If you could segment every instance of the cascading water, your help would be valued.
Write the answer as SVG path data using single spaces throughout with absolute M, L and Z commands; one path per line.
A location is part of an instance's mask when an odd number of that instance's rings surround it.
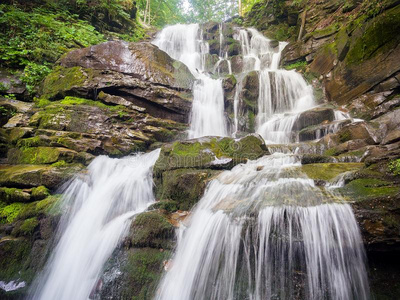
M 179 299 L 184 300 L 294 299 L 359 300 L 370 299 L 363 244 L 352 209 L 334 190 L 335 182 L 328 188 L 318 187 L 300 169 L 300 158 L 288 148 L 286 154 L 276 152 L 269 156 L 237 166 L 230 171 L 226 171 L 210 182 L 203 197 L 191 215 L 189 225 L 179 239 L 177 249 L 172 261 L 172 268 L 166 272 L 160 284 L 155 298 L 159 300 Z M 315 106 L 312 89 L 297 72 L 278 69 L 281 52 L 286 44 L 281 43 L 273 48 L 269 40 L 253 29 L 240 29 L 235 38 L 241 42 L 243 59 L 243 72 L 257 71 L 259 78 L 259 94 L 256 130 L 267 142 L 283 144 L 297 141 L 297 137 L 293 135 L 293 126 L 301 113 Z M 234 136 L 238 131 L 238 111 L 243 75 L 239 75 L 234 100 Z M 335 113 L 336 120 L 341 120 L 347 116 Z M 333 127 L 328 130 L 337 130 Z
M 156 150 L 147 154 L 140 154 L 120 159 L 114 159 L 103 156 L 98 157 L 90 164 L 86 175 L 78 175 L 69 185 L 65 192 L 63 202 L 70 209 L 60 222 L 60 239 L 50 258 L 43 274 L 37 281 L 36 287 L 32 294 L 31 299 L 44 299 L 71 300 L 88 299 L 91 292 L 96 286 L 104 264 L 118 244 L 125 236 L 131 220 L 133 216 L 145 210 L 154 201 L 153 190 L 152 168 L 158 157 L 160 150 Z
M 358 227 L 350 206 L 342 203 L 340 197 L 329 190 L 316 187 L 313 180 L 295 169 L 301 164 L 296 156 L 278 153 L 234 167 L 231 171 L 226 171 L 210 183 L 203 198 L 193 213 L 189 226 L 179 244 L 171 268 L 161 282 L 156 299 L 164 300 L 175 299 L 217 299 L 221 300 L 236 299 L 369 299 L 368 281 L 364 261 L 364 250 Z
M 173 58 L 186 64 L 196 79 L 193 89 L 193 103 L 190 120 L 189 138 L 195 138 L 205 136 L 227 136 L 227 130 L 224 115 L 224 97 L 221 79 L 213 79 L 205 73 L 205 56 L 208 52 L 208 44 L 202 39 L 202 33 L 198 24 L 185 25 L 179 24 L 164 28 L 157 36 L 153 43 L 168 54 Z

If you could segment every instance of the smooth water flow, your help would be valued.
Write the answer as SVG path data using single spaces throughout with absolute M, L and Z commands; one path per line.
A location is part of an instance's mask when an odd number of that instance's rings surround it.
M 308 152 L 305 147 L 280 146 L 273 150 L 274 154 L 237 166 L 230 171 L 225 171 L 209 183 L 204 195 L 191 215 L 188 226 L 180 236 L 177 249 L 171 263 L 172 267 L 165 274 L 160 284 L 155 298 L 159 300 L 179 299 L 184 300 L 259 300 L 264 299 L 359 300 L 370 299 L 370 295 L 362 239 L 351 207 L 334 190 L 342 182 L 338 179 L 326 188 L 316 186 L 301 170 L 300 157 L 293 152 Z M 234 109 L 233 136 L 238 133 L 238 114 L 243 77 L 250 71 L 257 71 L 259 82 L 258 112 L 256 118 L 256 131 L 269 143 L 285 144 L 298 141 L 292 129 L 301 112 L 315 107 L 312 89 L 297 72 L 278 69 L 281 53 L 286 43 L 274 43 L 253 29 L 239 29 L 235 37 L 241 44 L 243 59 L 243 73 L 237 76 L 238 80 L 234 97 Z M 338 112 L 334 115 L 338 122 L 347 117 Z M 338 129 L 334 123 L 327 128 L 327 133 Z M 286 154 L 278 152 L 285 147 Z
M 69 211 L 62 217 L 60 229 L 60 239 L 46 267 L 43 276 L 39 278 L 36 291 L 32 294 L 32 299 L 82 300 L 87 299 L 96 286 L 104 264 L 118 244 L 126 234 L 133 216 L 145 210 L 154 201 L 153 190 L 152 168 L 159 155 L 159 149 L 147 154 L 140 154 L 120 159 L 114 159 L 103 156 L 98 157 L 89 165 L 87 174 L 77 176 L 69 185 L 65 192 L 63 203 L 67 206 Z
M 198 24 L 185 25 L 179 24 L 164 28 L 157 36 L 153 43 L 168 54 L 173 58 L 186 64 L 196 79 L 193 89 L 193 104 L 190 119 L 190 128 L 188 134 L 188 138 L 194 138 L 211 135 L 216 136 L 227 136 L 227 131 L 224 114 L 224 97 L 221 79 L 214 79 L 205 73 L 205 56 L 209 51 L 207 42 L 203 41 L 202 32 Z
M 316 187 L 313 181 L 299 170 L 300 164 L 299 159 L 292 155 L 277 153 L 234 168 L 224 172 L 209 184 L 205 194 L 192 215 L 189 226 L 179 244 L 171 268 L 166 274 L 160 285 L 156 298 L 160 300 L 179 299 L 186 300 L 205 299 L 209 300 L 246 299 L 369 299 L 369 292 L 367 274 L 364 263 L 365 255 L 359 230 L 350 206 L 341 202 L 341 198 L 329 190 Z

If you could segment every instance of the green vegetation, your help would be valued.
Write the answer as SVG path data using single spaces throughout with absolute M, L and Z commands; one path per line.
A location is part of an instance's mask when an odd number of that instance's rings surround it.
M 0 224 L 3 223 L 11 223 L 18 217 L 20 213 L 23 209 L 25 205 L 22 203 L 13 203 L 9 205 L 7 205 L 4 203 L 0 202 Z
M 388 167 L 389 171 L 393 174 L 396 175 L 400 175 L 400 159 L 396 159 L 398 160 L 394 160 L 390 162 L 389 161 Z
M 307 66 L 308 65 L 306 61 L 299 61 L 285 66 L 283 67 L 287 70 L 304 70 Z
M 344 195 L 348 196 L 352 199 L 357 200 L 364 200 L 370 198 L 384 197 L 393 196 L 398 193 L 400 189 L 398 186 L 394 185 L 390 182 L 384 180 L 371 178 L 361 178 L 352 181 L 342 188 L 340 190 Z
M 87 22 L 79 19 L 65 11 L 52 12 L 51 10 L 39 7 L 35 8 L 31 11 L 26 11 L 16 6 L 7 5 L 1 4 L 0 9 L 0 57 L 2 67 L 23 69 L 24 70 L 21 80 L 26 83 L 29 92 L 33 93 L 35 88 L 50 71 L 53 63 L 63 54 L 74 48 L 85 47 L 90 45 L 99 43 L 105 40 L 102 34 L 96 31 L 94 27 Z
M 170 240 L 174 235 L 174 228 L 163 215 L 154 211 L 140 214 L 136 218 L 132 223 L 131 227 L 132 231 L 131 239 L 133 246 L 138 247 L 171 248 Z

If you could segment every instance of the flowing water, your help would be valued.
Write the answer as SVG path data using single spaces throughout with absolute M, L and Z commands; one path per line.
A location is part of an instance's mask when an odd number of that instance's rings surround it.
M 370 298 L 364 250 L 358 226 L 351 208 L 334 189 L 344 183 L 346 177 L 338 177 L 326 188 L 317 186 L 301 170 L 300 153 L 321 152 L 325 149 L 294 143 L 299 140 L 293 132 L 293 127 L 300 113 L 315 106 L 312 89 L 297 72 L 278 69 L 281 52 L 287 43 L 274 44 L 254 29 L 238 29 L 235 38 L 240 41 L 243 55 L 243 73 L 238 78 L 234 100 L 234 129 L 228 130 L 224 109 L 224 94 L 221 79 L 212 78 L 205 71 L 205 57 L 210 49 L 198 24 L 169 26 L 160 32 L 153 43 L 172 57 L 186 64 L 196 79 L 193 89 L 193 105 L 190 120 L 189 139 L 209 135 L 226 136 L 231 132 L 234 136 L 239 130 L 238 119 L 242 79 L 249 71 L 257 71 L 259 82 L 258 113 L 256 119 L 256 130 L 266 141 L 277 144 L 270 146 L 272 154 L 237 166 L 230 171 L 225 171 L 209 183 L 204 195 L 192 213 L 187 228 L 180 230 L 177 248 L 169 270 L 164 275 L 159 285 L 155 298 L 159 300 L 259 300 L 263 299 L 362 300 Z M 78 175 L 65 191 L 64 202 L 68 210 L 61 221 L 58 243 L 43 274 L 36 283 L 32 299 L 88 299 L 97 286 L 106 261 L 127 233 L 130 222 L 135 215 L 145 210 L 154 200 L 153 192 L 152 169 L 159 155 L 160 149 L 147 154 L 141 154 L 121 159 L 113 159 L 102 156 L 95 159 L 90 165 L 87 174 Z M 333 123 L 317 134 L 322 135 L 336 130 L 348 116 L 336 111 L 335 116 L 338 123 Z M 221 47 L 216 71 L 224 61 L 231 63 Z M 224 36 L 220 34 L 220 43 L 224 44 Z
M 242 85 L 241 79 L 250 71 L 257 71 L 259 82 L 258 114 L 256 120 L 256 131 L 268 142 L 278 144 L 274 149 L 274 154 L 237 166 L 230 171 L 225 171 L 209 184 L 204 195 L 192 213 L 187 229 L 182 233 L 172 263 L 172 268 L 166 272 L 160 284 L 155 298 L 159 300 L 178 299 L 182 300 L 301 299 L 321 300 L 348 299 L 361 300 L 370 298 L 363 243 L 352 209 L 334 190 L 344 182 L 340 178 L 325 188 L 316 186 L 301 170 L 300 158 L 296 153 L 302 151 L 307 154 L 307 147 L 286 144 L 296 142 L 298 138 L 293 131 L 293 126 L 301 113 L 316 106 L 312 89 L 297 72 L 278 69 L 281 52 L 287 43 L 272 46 L 272 42 L 253 29 L 239 29 L 236 35 L 242 46 L 243 64 L 243 74 L 239 75 L 234 100 L 233 136 L 238 132 L 238 110 Z M 335 122 L 318 135 L 336 131 L 339 125 Z M 338 123 L 348 116 L 336 111 L 335 118 Z M 193 113 L 198 110 L 194 102 Z
M 103 156 L 98 157 L 89 165 L 87 174 L 77 176 L 69 185 L 65 192 L 63 202 L 68 208 L 68 213 L 64 214 L 60 228 L 60 239 L 46 267 L 43 275 L 38 279 L 36 291 L 33 292 L 32 299 L 52 300 L 73 300 L 88 299 L 100 276 L 104 264 L 118 244 L 127 233 L 131 220 L 134 215 L 144 211 L 150 204 L 154 202 L 153 189 L 152 168 L 159 155 L 159 149 L 147 154 L 140 154 L 120 159 L 114 159 Z
M 203 35 L 198 24 L 185 25 L 179 24 L 164 28 L 157 36 L 153 43 L 168 54 L 173 58 L 186 64 L 196 79 L 193 89 L 193 104 L 190 119 L 190 127 L 188 135 L 189 138 L 195 138 L 205 136 L 227 136 L 228 133 L 224 115 L 224 96 L 221 79 L 214 79 L 205 73 L 205 56 L 209 51 L 208 45 L 203 39 Z
M 193 213 L 189 226 L 179 244 L 171 268 L 166 274 L 160 285 L 156 299 L 162 300 L 177 299 L 187 300 L 202 299 L 216 299 L 220 300 L 233 299 L 369 299 L 369 292 L 363 245 L 357 223 L 350 206 L 341 202 L 341 198 L 329 189 L 317 188 L 313 181 L 299 171 L 300 161 L 295 155 L 276 153 L 224 172 L 209 184 L 208 189 Z

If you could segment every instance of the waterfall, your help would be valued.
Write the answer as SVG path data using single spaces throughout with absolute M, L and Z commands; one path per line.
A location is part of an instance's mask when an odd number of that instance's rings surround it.
M 152 168 L 158 158 L 160 150 L 156 150 L 147 154 L 139 154 L 119 159 L 114 159 L 99 155 L 89 166 L 87 175 L 80 174 L 70 183 L 64 194 L 63 204 L 68 208 L 68 213 L 64 214 L 60 224 L 59 232 L 60 238 L 47 264 L 43 275 L 37 280 L 36 289 L 33 293 L 32 299 L 44 299 L 71 300 L 88 299 L 91 292 L 97 285 L 103 266 L 114 250 L 126 234 L 133 216 L 145 210 L 154 201 L 153 190 Z
M 198 24 L 193 24 L 185 25 L 179 24 L 164 28 L 157 36 L 152 43 L 167 53 L 173 58 L 186 64 L 196 79 L 193 89 L 193 103 L 190 118 L 190 128 L 188 134 L 188 138 L 195 138 L 205 136 L 227 136 L 227 131 L 224 113 L 224 97 L 221 79 L 214 79 L 205 73 L 205 55 L 209 53 L 208 44 L 203 39 L 202 32 Z
M 263 299 L 358 300 L 371 299 L 365 261 L 365 252 L 360 232 L 350 205 L 335 190 L 335 185 L 326 188 L 318 186 L 302 172 L 300 158 L 295 152 L 301 152 L 303 148 L 287 145 L 285 153 L 276 153 L 237 166 L 230 171 L 224 171 L 209 183 L 204 195 L 191 214 L 187 227 L 180 234 L 178 245 L 169 270 L 164 274 L 155 297 L 158 300 L 178 299 L 183 300 L 259 300 Z M 281 53 L 286 43 L 274 44 L 254 29 L 239 29 L 235 37 L 241 44 L 243 59 L 243 75 L 239 75 L 234 98 L 234 136 L 238 131 L 238 114 L 243 77 L 250 71 L 257 71 L 259 82 L 258 112 L 256 118 L 256 130 L 267 142 L 281 144 L 297 142 L 297 137 L 293 132 L 294 124 L 301 113 L 315 106 L 313 91 L 299 73 L 278 69 Z M 335 119 L 340 122 L 347 117 L 343 113 L 335 112 Z M 335 125 L 327 130 L 337 130 Z
M 256 119 L 256 130 L 267 142 L 276 143 L 286 143 L 296 141 L 293 137 L 292 132 L 293 125 L 300 113 L 315 106 L 312 87 L 307 84 L 301 75 L 293 71 L 278 69 L 281 53 L 287 44 L 284 42 L 279 42 L 278 46 L 272 48 L 271 41 L 254 29 L 240 29 L 235 37 L 241 44 L 243 56 L 243 72 L 257 71 L 259 78 L 259 86 L 258 113 Z M 243 87 L 238 84 L 234 102 L 235 108 L 237 107 L 240 100 L 237 96 Z M 235 132 L 237 132 L 237 110 L 235 109 L 234 115 Z
M 299 298 L 316 300 L 327 299 L 369 299 L 369 292 L 367 274 L 364 262 L 365 255 L 359 230 L 351 207 L 329 189 L 320 189 L 304 174 L 295 171 L 300 164 L 299 159 L 294 155 L 278 153 L 234 167 L 231 171 L 225 171 L 210 183 L 207 190 L 191 217 L 190 224 L 179 244 L 171 268 L 166 274 L 160 284 L 156 300 L 179 299 L 184 300 L 211 299 L 295 299 Z

